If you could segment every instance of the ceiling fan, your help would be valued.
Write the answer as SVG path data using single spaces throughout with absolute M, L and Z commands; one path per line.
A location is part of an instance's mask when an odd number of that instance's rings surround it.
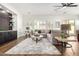
M 57 7 L 75 7 L 79 6 L 74 3 L 61 3 L 61 5 L 59 6 L 54 6 Z

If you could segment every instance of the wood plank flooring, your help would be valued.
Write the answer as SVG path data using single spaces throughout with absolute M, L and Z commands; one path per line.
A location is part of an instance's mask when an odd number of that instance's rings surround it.
M 59 50 L 60 51 L 62 56 L 79 56 L 79 42 L 75 41 L 71 41 L 73 42 L 69 42 L 72 46 L 72 48 L 66 48 L 66 49 L 62 47 L 58 46 L 56 46 Z M 25 39 L 25 37 L 21 37 L 16 40 L 14 40 L 10 42 L 8 42 L 4 44 L 0 45 L 0 55 L 4 55 L 4 53 L 10 49 L 18 44 Z M 72 39 L 74 37 L 69 38 Z M 49 56 L 49 55 L 48 54 L 48 56 Z
M 15 46 L 25 39 L 25 37 L 21 37 L 16 40 L 11 41 L 4 44 L 1 44 L 0 47 L 0 54 L 2 54 L 6 52 L 8 50 L 14 46 Z
M 60 46 L 56 46 L 62 54 L 64 56 L 79 56 L 79 42 L 78 42 L 76 37 L 72 36 L 67 39 L 71 40 L 72 41 L 67 42 L 73 46 L 70 48 L 65 48 Z

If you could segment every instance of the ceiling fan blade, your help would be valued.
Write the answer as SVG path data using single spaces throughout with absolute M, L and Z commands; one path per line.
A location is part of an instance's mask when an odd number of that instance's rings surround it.
M 68 5 L 70 6 L 66 6 L 69 7 L 77 7 L 79 5 Z
M 69 4 L 73 4 L 75 3 L 71 3 Z
M 67 6 L 65 7 L 76 7 L 79 6 L 74 4 L 74 3 L 60 3 L 64 6 L 63 7 Z
M 66 3 L 61 3 L 61 4 L 63 7 L 67 5 Z

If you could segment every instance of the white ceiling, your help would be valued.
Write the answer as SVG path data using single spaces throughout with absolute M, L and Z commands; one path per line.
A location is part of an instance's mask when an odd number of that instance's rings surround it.
M 79 15 L 79 6 L 77 7 L 68 7 L 66 8 L 56 7 L 54 7 L 62 4 L 57 3 L 59 4 L 55 3 L 7 3 L 14 8 L 19 12 L 25 15 Z M 79 5 L 79 4 L 78 3 L 78 5 Z

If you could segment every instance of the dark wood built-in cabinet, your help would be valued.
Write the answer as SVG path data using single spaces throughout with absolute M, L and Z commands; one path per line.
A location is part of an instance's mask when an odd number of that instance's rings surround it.
M 2 44 L 9 41 L 16 39 L 17 39 L 17 31 L 15 30 L 14 32 L 13 27 L 13 13 L 9 11 L 11 10 L 9 10 L 3 6 L 1 4 L 0 13 L 0 44 Z
M 10 30 L 8 31 L 0 31 L 0 44 L 2 44 L 13 40 L 17 39 L 17 31 Z

